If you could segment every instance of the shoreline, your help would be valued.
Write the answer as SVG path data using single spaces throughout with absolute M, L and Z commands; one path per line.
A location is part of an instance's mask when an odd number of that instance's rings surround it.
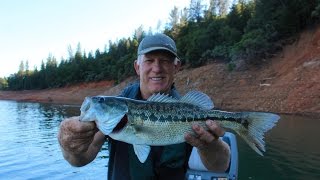
M 65 93 L 68 92 L 74 92 L 70 89 L 80 89 L 83 85 L 75 85 L 71 87 L 59 88 L 54 89 L 36 90 L 12 91 L 0 91 L 0 100 L 8 101 L 25 102 L 35 103 L 52 104 L 70 106 L 79 107 L 80 109 L 82 103 L 84 99 L 88 95 L 87 91 L 91 92 L 88 96 L 94 96 L 99 94 L 101 95 L 115 95 L 119 93 L 115 89 L 120 89 L 116 86 L 110 85 L 110 82 L 99 82 L 100 85 L 108 84 L 109 92 L 105 87 L 99 87 L 97 91 L 97 86 L 95 86 L 94 91 L 90 88 L 83 89 L 78 91 L 78 95 L 76 96 L 71 93 Z M 316 111 L 312 112 L 288 112 L 276 111 L 266 108 L 262 110 L 251 109 L 250 107 L 245 107 L 233 106 L 229 107 L 227 106 L 225 107 L 219 107 L 218 109 L 229 111 L 258 111 L 269 112 L 279 114 L 288 115 L 305 116 L 315 118 L 320 118 L 320 112 Z M 114 94 L 109 93 L 110 89 Z M 122 87 L 126 86 L 120 84 L 121 88 Z M 93 94 L 97 92 L 98 94 Z
M 282 114 L 289 114 L 316 115 L 320 114 L 320 77 L 319 73 L 320 63 L 320 28 L 314 28 L 301 33 L 297 41 L 285 47 L 271 59 L 267 59 L 263 65 L 259 66 L 247 66 L 245 70 L 236 69 L 232 71 L 228 71 L 228 63 L 223 61 L 213 60 L 206 65 L 196 68 L 191 69 L 184 67 L 177 73 L 174 82 L 178 91 L 182 96 L 191 90 L 197 90 L 206 94 L 213 100 L 214 104 L 217 109 L 242 111 L 257 111 L 274 112 Z M 75 84 L 60 88 L 56 88 L 41 90 L 15 91 L 0 91 L 0 99 L 58 104 L 81 105 L 85 97 L 89 96 L 104 95 L 116 95 L 129 84 L 137 80 L 137 77 L 130 77 L 116 86 L 114 81 L 105 81 Z

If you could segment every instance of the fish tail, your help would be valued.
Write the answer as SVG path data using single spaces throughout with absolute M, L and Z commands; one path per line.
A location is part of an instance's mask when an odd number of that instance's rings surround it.
M 256 152 L 260 155 L 263 156 L 263 152 L 265 152 L 264 134 L 275 126 L 278 121 L 280 117 L 277 115 L 272 113 L 260 112 L 242 112 L 241 115 L 241 123 L 236 126 L 234 124 L 229 126 L 229 128 L 233 129 L 239 136 L 243 138 L 248 145 Z
M 265 152 L 265 143 L 263 139 L 264 139 L 264 134 L 275 126 L 280 117 L 277 115 L 272 113 L 258 112 L 248 112 L 246 116 L 247 116 L 248 126 L 248 132 L 246 133 L 240 133 L 240 134 L 253 150 L 255 150 L 258 154 L 263 155 L 262 151 L 263 152 Z

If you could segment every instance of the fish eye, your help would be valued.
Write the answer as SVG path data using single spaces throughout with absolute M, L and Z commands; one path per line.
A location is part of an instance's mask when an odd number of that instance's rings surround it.
M 102 97 L 100 97 L 98 101 L 99 103 L 103 103 L 104 102 L 104 98 Z

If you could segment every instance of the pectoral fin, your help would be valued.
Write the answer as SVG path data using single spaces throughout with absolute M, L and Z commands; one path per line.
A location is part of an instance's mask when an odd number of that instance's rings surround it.
M 150 152 L 151 148 L 150 146 L 146 145 L 135 145 L 137 144 L 133 145 L 134 151 L 138 158 L 141 163 L 144 163 L 146 160 Z

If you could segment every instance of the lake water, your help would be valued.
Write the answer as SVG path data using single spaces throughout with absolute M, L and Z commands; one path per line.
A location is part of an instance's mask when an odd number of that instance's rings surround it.
M 63 118 L 79 114 L 79 107 L 33 103 L 24 103 L 12 101 L 0 101 L 0 179 L 106 179 L 107 174 L 108 152 L 106 144 L 105 144 L 95 160 L 87 166 L 81 167 L 73 167 L 64 160 L 56 138 L 59 125 Z M 295 116 L 291 115 L 281 115 L 281 119 L 276 127 L 266 134 L 267 151 L 263 157 L 259 156 L 244 143 L 242 139 L 238 138 L 239 156 L 239 179 L 320 179 L 320 144 L 318 139 L 320 136 L 320 120 L 308 117 Z

